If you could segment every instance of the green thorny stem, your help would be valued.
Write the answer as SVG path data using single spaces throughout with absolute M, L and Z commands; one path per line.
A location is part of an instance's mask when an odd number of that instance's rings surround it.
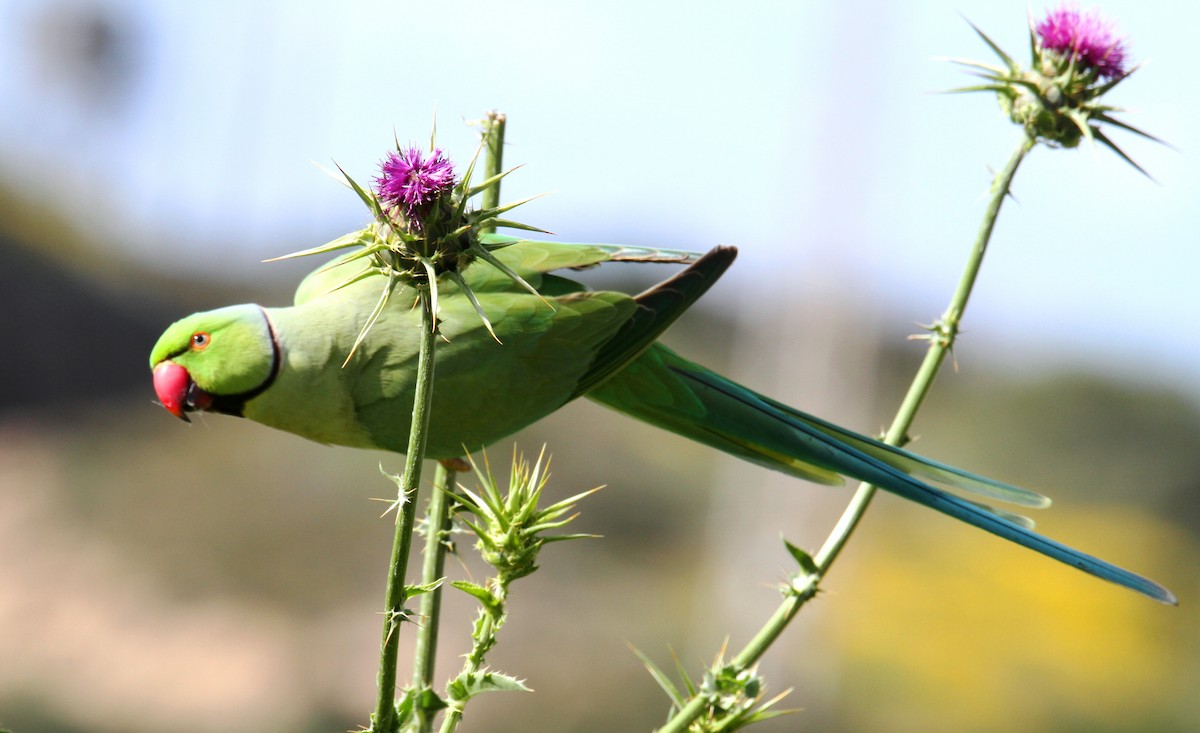
M 502 171 L 503 150 L 506 121 L 506 114 L 492 109 L 483 121 L 482 132 L 486 148 L 486 154 L 484 180 L 488 180 L 499 175 Z M 481 194 L 481 206 L 485 209 L 491 209 L 499 206 L 500 196 L 500 180 Z M 495 232 L 495 226 L 482 227 L 482 232 Z
M 502 171 L 502 162 L 506 115 L 496 110 L 488 112 L 483 122 L 482 133 L 484 138 L 486 151 L 484 179 L 489 179 Z M 464 673 L 477 671 L 482 664 L 483 656 L 493 643 L 497 624 L 492 620 L 485 621 L 480 619 L 480 626 L 487 624 L 486 630 L 492 640 L 485 649 L 480 649 L 478 640 L 464 665 Z M 448 733 L 456 728 L 463 715 L 462 706 L 452 704 L 445 712 L 440 731 Z M 482 193 L 481 205 L 486 209 L 498 206 L 500 198 L 500 182 L 497 183 Z M 432 646 L 436 646 L 436 621 L 437 607 L 435 601 L 426 618 L 426 623 L 432 625 Z M 431 656 L 427 666 L 428 677 L 423 678 L 414 673 L 415 684 L 423 684 L 428 690 L 432 679 L 433 661 Z M 454 489 L 454 477 L 452 472 L 444 483 L 439 483 L 434 492 L 444 493 Z M 432 716 L 426 716 L 422 721 L 422 733 L 432 730 Z M 447 549 L 446 541 L 441 541 L 434 550 L 443 558 Z M 441 510 L 448 531 L 449 525 L 449 514 L 444 500 Z M 506 589 L 498 589 L 497 596 L 503 603 Z M 487 227 L 484 232 L 494 232 L 495 227 Z M 431 524 L 434 519 L 431 500 Z M 430 582 L 427 577 L 423 582 Z
M 927 328 L 929 333 L 915 337 L 930 342 L 926 354 L 883 441 L 890 445 L 899 446 L 908 442 L 908 432 L 946 357 L 952 351 L 966 306 L 974 286 L 1003 202 L 1010 195 L 1011 183 L 1021 162 L 1038 141 L 1036 137 L 1025 135 L 1004 169 L 998 174 L 993 182 L 990 199 L 968 261 L 949 306 L 940 319 Z M 815 559 L 817 580 L 824 576 L 838 555 L 863 515 L 876 489 L 872 484 L 862 483 Z
M 484 669 L 486 655 L 496 643 L 498 631 L 505 621 L 507 613 L 505 605 L 509 582 L 516 578 L 507 578 L 501 574 L 489 583 L 493 602 L 481 606 L 472 634 L 473 640 L 472 649 L 464 658 L 463 668 L 455 680 L 459 681 L 477 679 Z M 448 706 L 445 711 L 439 733 L 454 733 L 463 717 L 465 704 L 469 698 L 450 695 L 446 701 Z
M 421 466 L 425 452 L 433 387 L 436 334 L 429 284 L 414 286 L 418 289 L 422 319 L 422 336 L 419 347 L 414 404 L 404 472 L 399 481 L 398 509 L 386 591 L 376 706 L 370 730 L 374 733 L 393 733 L 397 728 L 395 693 L 400 624 L 405 620 L 408 590 L 405 583 L 414 522 L 416 493 L 419 485 Z
M 449 535 L 451 527 L 450 497 L 455 485 L 455 471 L 445 462 L 438 462 L 425 520 L 425 543 L 420 587 L 430 589 L 421 595 L 418 611 L 420 622 L 417 630 L 412 679 L 412 689 L 408 691 L 417 727 L 421 733 L 432 731 L 434 716 L 445 704 L 435 696 L 432 688 L 436 657 L 441 605 L 441 581 L 444 577 L 445 558 L 450 548 Z M 490 178 L 501 172 L 502 153 L 506 115 L 497 111 L 490 111 L 483 122 L 482 133 L 486 149 L 485 178 Z M 499 205 L 500 185 L 499 181 L 482 193 L 483 208 L 493 208 Z M 495 231 L 493 226 L 482 231 Z
M 438 462 L 425 520 L 425 542 L 421 586 L 431 590 L 421 595 L 418 616 L 420 620 L 417 630 L 412 681 L 413 688 L 409 693 L 413 699 L 413 708 L 419 730 L 425 733 L 432 730 L 433 718 L 441 705 L 433 698 L 432 685 L 436 657 L 441 605 L 441 592 L 440 581 L 444 576 L 445 558 L 451 547 L 449 537 L 452 525 L 449 511 L 450 495 L 455 485 L 455 471 L 445 462 Z
M 947 355 L 951 353 L 967 303 L 975 283 L 1002 204 L 1009 195 L 1012 181 L 1021 162 L 1038 141 L 1035 137 L 1025 135 L 1004 169 L 993 180 L 990 199 L 969 258 L 949 306 L 940 319 L 928 327 L 928 333 L 918 337 L 929 342 L 926 354 L 894 419 L 883 440 L 890 445 L 903 445 L 917 413 Z M 736 670 L 748 669 L 756 663 L 806 602 L 817 594 L 819 583 L 827 573 L 859 523 L 876 491 L 876 486 L 864 482 L 860 486 L 818 553 L 807 567 L 784 588 L 785 599 L 751 641 L 730 661 L 729 666 Z M 683 733 L 710 707 L 712 700 L 706 695 L 696 695 L 656 733 Z

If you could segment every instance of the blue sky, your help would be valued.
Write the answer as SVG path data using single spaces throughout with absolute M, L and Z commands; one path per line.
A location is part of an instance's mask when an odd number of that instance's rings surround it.
M 1021 60 L 1026 58 L 1026 5 L 1015 2 L 673 2 L 341 3 L 112 0 L 106 3 L 6 0 L 0 11 L 0 166 L 34 193 L 61 197 L 70 210 L 136 256 L 201 277 L 261 278 L 264 257 L 320 243 L 362 223 L 361 205 L 309 163 L 335 160 L 362 181 L 397 134 L 401 142 L 424 142 L 436 110 L 440 143 L 461 161 L 473 150 L 472 132 L 461 122 L 496 107 L 510 116 L 506 163 L 526 165 L 505 183 L 505 198 L 552 192 L 521 211 L 521 218 L 553 230 L 564 240 L 598 240 L 701 249 L 724 242 L 743 249 L 727 293 L 758 283 L 754 300 L 770 308 L 770 291 L 820 286 L 921 321 L 943 309 L 978 225 L 991 168 L 1002 166 L 1018 137 L 988 96 L 933 94 L 968 80 L 939 55 L 992 60 L 965 15 Z M 1190 67 L 1200 7 L 1186 3 L 1111 1 L 1100 6 L 1129 40 L 1131 57 L 1147 65 L 1114 92 L 1111 102 L 1130 109 L 1124 119 L 1173 143 L 1173 149 L 1118 134 L 1118 141 L 1155 176 L 1151 183 L 1108 153 L 1038 149 L 1018 176 L 967 319 L 968 338 L 987 339 L 1001 359 L 1016 344 L 1200 388 L 1197 226 L 1200 222 L 1196 83 Z M 100 7 L 134 38 L 135 69 L 115 104 L 90 101 L 56 71 L 56 43 L 38 43 L 56 8 Z

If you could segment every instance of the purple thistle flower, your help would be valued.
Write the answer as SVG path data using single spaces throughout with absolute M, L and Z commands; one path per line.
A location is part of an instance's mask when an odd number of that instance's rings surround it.
M 397 152 L 389 152 L 387 158 L 380 163 L 381 176 L 375 179 L 377 196 L 387 208 L 398 209 L 417 226 L 430 203 L 453 188 L 456 182 L 453 165 L 442 149 L 436 148 L 429 153 L 428 158 L 419 148 L 411 147 Z
M 1066 57 L 1074 57 L 1080 66 L 1093 69 L 1102 77 L 1115 79 L 1125 75 L 1124 65 L 1126 53 L 1122 39 L 1114 36 L 1110 23 L 1103 19 L 1095 9 L 1082 13 L 1075 7 L 1064 4 L 1058 9 L 1050 12 L 1035 28 L 1044 49 L 1056 52 Z

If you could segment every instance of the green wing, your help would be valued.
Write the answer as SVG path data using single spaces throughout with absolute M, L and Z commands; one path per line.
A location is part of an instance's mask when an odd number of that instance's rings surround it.
M 634 298 L 637 309 L 614 336 L 597 354 L 588 371 L 580 380 L 572 398 L 587 393 L 650 348 L 665 329 L 712 286 L 734 261 L 738 250 L 731 247 L 716 247 L 695 261 L 692 265 Z
M 542 292 L 549 289 L 553 294 L 582 290 L 583 286 L 566 278 L 546 275 L 557 270 L 590 268 L 606 262 L 649 262 L 691 264 L 697 261 L 701 255 L 688 251 L 619 245 L 566 243 L 521 239 L 496 235 L 485 235 L 484 242 L 502 245 L 492 253 L 496 258 Z M 360 252 L 356 249 L 337 257 L 310 273 L 298 286 L 294 301 L 297 306 L 331 292 L 358 275 L 370 278 L 383 277 L 377 273 L 368 273 L 363 259 L 355 259 Z M 476 261 L 465 270 L 464 279 L 475 292 L 499 292 L 511 290 L 516 285 L 502 271 L 483 261 Z M 545 288 L 546 280 L 551 280 L 553 287 Z
M 496 338 L 487 332 L 473 305 L 454 282 L 439 283 L 439 333 L 437 375 L 429 453 L 436 458 L 450 457 L 485 446 L 541 418 L 610 376 L 644 350 L 725 271 L 737 253 L 728 247 L 701 256 L 674 250 L 516 240 L 494 252 L 503 264 L 537 287 L 543 296 L 533 295 L 492 264 L 477 260 L 463 275 L 495 331 Z M 350 400 L 359 423 L 375 446 L 401 451 L 406 446 L 417 354 L 418 314 L 411 308 L 415 295 L 411 287 L 397 286 L 385 311 L 339 379 L 354 386 Z M 277 318 L 291 320 L 289 332 L 341 333 L 340 342 L 330 347 L 331 356 L 347 353 L 350 338 L 380 295 L 384 279 L 376 273 L 339 288 L 362 263 L 349 253 L 312 273 L 297 290 L 297 305 Z M 549 273 L 553 270 L 588 267 L 611 261 L 691 262 L 691 266 L 637 297 L 609 291 L 592 292 L 570 279 Z M 327 320 L 337 312 L 337 326 Z M 277 413 L 288 408 L 273 404 Z

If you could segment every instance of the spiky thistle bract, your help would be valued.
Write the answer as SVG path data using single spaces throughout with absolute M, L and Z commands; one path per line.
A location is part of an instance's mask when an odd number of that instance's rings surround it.
M 473 458 L 468 458 L 481 488 L 478 493 L 465 487 L 460 487 L 462 493 L 456 497 L 462 507 L 458 517 L 477 537 L 477 547 L 486 561 L 495 568 L 505 584 L 535 571 L 537 554 L 545 543 L 591 537 L 587 534 L 545 535 L 549 531 L 557 530 L 572 521 L 577 515 L 569 514 L 579 500 L 597 491 L 599 487 L 575 495 L 546 507 L 538 506 L 549 476 L 549 460 L 543 448 L 537 459 L 530 462 L 514 450 L 512 469 L 507 490 L 500 490 L 485 453 L 482 466 Z
M 1095 9 L 1085 12 L 1070 6 L 1063 6 L 1048 13 L 1033 29 L 1039 39 L 1044 60 L 1061 68 L 1074 64 L 1083 72 L 1091 71 L 1101 78 L 1117 79 L 1125 75 L 1126 51 L 1123 40 L 1114 33 L 1111 23 L 1106 20 Z
M 705 708 L 687 727 L 688 733 L 730 733 L 756 723 L 797 712 L 791 709 L 780 709 L 775 706 L 793 691 L 788 689 L 769 699 L 765 699 L 765 683 L 755 668 L 739 668 L 725 661 L 726 647 L 724 643 L 712 664 L 706 669 L 701 680 L 694 681 L 673 653 L 675 670 L 681 683 L 676 685 L 668 674 L 637 648 L 632 649 L 652 677 L 670 700 L 672 714 L 684 710 L 692 700 L 702 700 Z
M 378 274 L 385 276 L 379 297 L 344 361 L 348 363 L 386 308 L 398 285 L 405 284 L 428 289 L 436 330 L 439 279 L 450 279 L 467 297 L 490 334 L 496 339 L 494 329 L 461 272 L 476 259 L 486 262 L 532 293 L 538 292 L 524 279 L 491 253 L 518 240 L 488 234 L 498 227 L 546 233 L 546 230 L 502 217 L 509 211 L 537 197 L 530 197 L 498 206 L 473 208 L 470 200 L 499 184 L 516 166 L 472 184 L 472 178 L 485 142 L 481 140 L 460 179 L 456 174 L 452 162 L 431 137 L 428 155 L 415 146 L 397 146 L 380 162 L 380 174 L 370 189 L 363 188 L 338 165 L 338 179 L 357 194 L 372 214 L 372 221 L 364 228 L 315 247 L 268 260 L 272 261 L 326 254 L 358 246 L 359 251 L 336 259 L 331 266 L 362 260 L 363 266 L 330 290 L 337 290 Z
M 1004 65 L 994 65 L 966 59 L 946 59 L 967 69 L 983 83 L 948 90 L 952 92 L 995 92 L 1003 111 L 1032 138 L 1051 146 L 1074 148 L 1084 139 L 1104 145 L 1144 175 L 1150 175 L 1120 148 L 1105 132 L 1101 125 L 1116 127 L 1157 142 L 1161 140 L 1114 117 L 1122 109 L 1102 102 L 1102 97 L 1135 72 L 1137 67 L 1126 70 L 1127 48 L 1108 23 L 1093 11 L 1084 13 L 1065 5 L 1036 22 L 1030 17 L 1029 35 L 1032 62 L 1026 69 L 978 27 L 970 25 Z

